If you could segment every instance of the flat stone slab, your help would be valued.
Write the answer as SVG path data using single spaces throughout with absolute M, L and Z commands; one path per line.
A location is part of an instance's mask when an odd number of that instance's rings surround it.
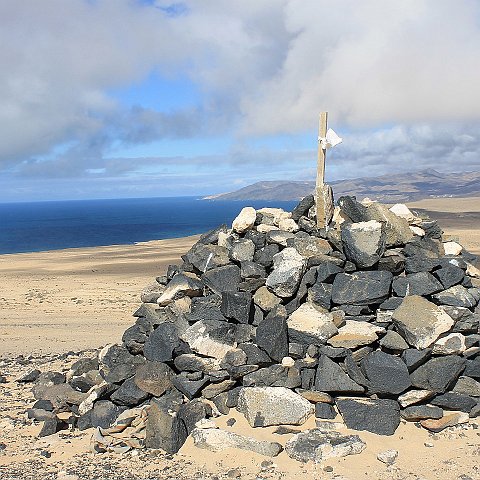
M 252 427 L 279 425 L 302 425 L 314 412 L 314 407 L 309 401 L 285 387 L 245 387 L 240 392 L 238 400 L 237 410 L 242 413 Z
M 285 450 L 289 457 L 304 463 L 311 461 L 318 463 L 329 458 L 336 457 L 343 457 L 360 453 L 366 448 L 366 444 L 356 435 L 344 435 L 335 431 L 326 431 L 319 428 L 304 431 L 293 436 L 286 442 Z
M 337 397 L 336 404 L 343 419 L 348 428 L 356 430 L 363 430 L 382 435 L 393 435 L 400 422 L 400 409 L 397 401 L 386 399 L 373 399 L 357 397 Z
M 336 304 L 359 305 L 365 305 L 379 303 L 383 302 L 388 296 L 393 277 L 392 273 L 387 271 L 359 271 L 351 274 L 343 273 L 337 274 L 334 281 L 332 291 L 332 302 Z
M 207 429 L 195 428 L 191 434 L 195 445 L 199 448 L 205 449 L 216 452 L 222 451 L 229 448 L 235 448 L 254 452 L 264 456 L 275 457 L 284 449 L 279 443 L 259 440 L 232 432 L 220 429 Z
M 421 296 L 406 296 L 402 303 L 393 313 L 392 318 L 396 326 L 398 331 L 404 338 L 408 344 L 418 349 L 424 349 L 428 347 L 436 341 L 442 333 L 449 331 L 454 324 L 454 320 L 441 308 Z
M 378 339 L 378 333 L 386 332 L 384 328 L 367 322 L 352 320 L 346 320 L 345 325 L 338 329 L 338 334 L 331 337 L 328 341 L 329 344 L 335 347 L 354 348 L 364 345 L 368 345 L 374 342 Z
M 421 426 L 428 430 L 436 433 L 440 432 L 446 428 L 457 425 L 469 422 L 469 418 L 468 414 L 464 413 L 451 413 L 446 415 L 439 419 L 433 419 L 423 420 L 420 422 Z
M 312 344 L 325 343 L 331 337 L 336 334 L 338 330 L 333 321 L 333 313 L 323 311 L 310 302 L 303 304 L 291 314 L 287 321 L 289 338 L 290 342 L 297 342 L 301 344 Z

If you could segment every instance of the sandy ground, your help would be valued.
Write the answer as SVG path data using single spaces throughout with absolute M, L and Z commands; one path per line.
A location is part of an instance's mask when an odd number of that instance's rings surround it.
M 72 249 L 24 254 L 0 255 L 0 358 L 32 353 L 61 353 L 99 347 L 106 344 L 120 341 L 123 331 L 133 323 L 132 313 L 140 304 L 140 293 L 144 287 L 155 281 L 155 277 L 164 274 L 169 263 L 179 263 L 180 256 L 188 250 L 198 237 L 190 237 L 180 239 L 155 241 L 130 245 Z
M 227 478 L 265 479 L 269 478 L 298 479 L 343 479 L 480 480 L 480 431 L 476 422 L 433 435 L 411 424 L 402 424 L 393 437 L 381 437 L 365 432 L 349 432 L 360 436 L 367 444 L 367 449 L 359 455 L 338 459 L 330 459 L 320 465 L 303 465 L 289 459 L 284 452 L 271 461 L 261 456 L 239 451 L 212 453 L 197 449 L 189 439 L 178 455 L 172 456 L 156 451 L 135 452 L 122 455 L 95 455 L 89 452 L 90 432 L 62 432 L 46 439 L 37 439 L 38 427 L 25 418 L 24 411 L 33 401 L 29 386 L 18 385 L 13 379 L 36 365 L 43 371 L 63 371 L 85 350 L 120 341 L 122 332 L 133 323 L 132 313 L 140 303 L 140 291 L 159 275 L 164 274 L 167 264 L 176 262 L 196 239 L 190 238 L 149 242 L 136 245 L 87 248 L 14 255 L 0 255 L 0 373 L 7 377 L 8 382 L 0 385 L 0 479 L 43 479 L 62 480 L 119 478 L 129 480 Z M 480 198 L 474 199 L 437 199 L 417 202 L 411 206 L 428 210 L 434 218 L 438 218 L 446 234 L 458 239 L 470 251 L 480 254 Z M 232 410 L 230 415 L 216 420 L 220 427 L 259 438 L 277 441 L 283 444 L 290 437 L 273 434 L 271 429 L 251 429 L 243 417 Z M 376 459 L 377 453 L 391 448 L 400 451 L 396 464 L 388 467 Z M 233 427 L 226 426 L 226 420 L 233 416 L 237 421 Z M 302 429 L 315 426 L 312 418 Z

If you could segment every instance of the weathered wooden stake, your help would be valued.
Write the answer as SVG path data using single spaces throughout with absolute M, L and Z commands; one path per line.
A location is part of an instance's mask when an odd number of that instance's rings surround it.
M 322 144 L 320 138 L 325 138 L 327 131 L 327 122 L 328 112 L 321 112 L 319 118 L 319 139 L 318 144 L 317 167 L 316 192 L 317 228 L 323 228 L 327 227 L 331 220 L 333 213 L 333 193 L 331 187 L 324 183 L 325 171 L 326 149 L 322 148 Z

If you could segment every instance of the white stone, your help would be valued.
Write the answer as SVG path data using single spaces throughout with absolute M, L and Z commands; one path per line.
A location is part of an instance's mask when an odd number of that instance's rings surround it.
M 464 352 L 466 348 L 465 342 L 465 338 L 462 334 L 458 333 L 453 333 L 437 340 L 433 346 L 432 354 L 443 355 L 460 354 Z
M 240 391 L 237 408 L 245 417 L 252 427 L 262 426 L 283 425 L 301 425 L 314 413 L 314 406 L 309 401 L 285 387 L 245 387 Z
M 351 320 L 346 320 L 345 325 L 338 330 L 338 334 L 330 338 L 327 343 L 335 347 L 355 348 L 359 346 L 371 344 L 378 339 L 378 333 L 384 333 L 386 329 L 372 324 L 368 322 Z
M 444 242 L 443 244 L 445 252 L 445 255 L 450 255 L 455 256 L 460 255 L 463 249 L 461 245 L 456 242 L 451 241 L 449 242 Z
M 252 228 L 255 222 L 257 211 L 252 207 L 244 207 L 239 214 L 233 221 L 232 226 L 233 230 L 239 233 L 242 233 L 251 228 Z
M 236 349 L 236 344 L 232 345 L 226 344 L 216 339 L 210 337 L 208 330 L 208 326 L 202 321 L 198 321 L 186 329 L 181 336 L 182 340 L 189 344 L 190 348 L 195 352 L 205 356 L 211 357 L 222 360 L 227 353 Z
M 348 216 L 343 212 L 339 206 L 336 206 L 334 209 L 332 220 L 335 225 L 338 226 L 345 222 L 349 220 Z
M 278 226 L 262 224 L 261 224 L 257 226 L 257 231 L 261 233 L 267 233 L 271 231 L 278 230 L 280 230 Z
M 210 419 L 204 418 L 201 419 L 195 423 L 195 428 L 200 429 L 217 429 L 218 427 L 215 423 L 215 422 Z
M 416 235 L 421 237 L 425 236 L 426 232 L 421 228 L 417 226 L 409 226 L 410 230 Z
M 293 219 L 289 218 L 284 218 L 286 219 L 280 219 L 279 223 L 278 221 L 278 226 L 280 230 L 294 233 L 298 231 L 299 230 L 299 226 L 298 225 Z
M 287 321 L 290 341 L 297 341 L 304 344 L 311 343 L 323 343 L 331 337 L 337 334 L 338 330 L 333 320 L 333 314 L 327 311 L 323 311 L 310 302 L 303 304 L 291 314 Z
M 398 399 L 399 404 L 404 408 L 411 405 L 418 403 L 433 397 L 436 393 L 428 390 L 411 390 L 399 396 Z
M 469 263 L 467 263 L 467 265 L 466 274 L 471 277 L 478 278 L 480 279 L 480 269 Z
M 287 212 L 282 209 L 278 208 L 262 208 L 258 210 L 258 213 L 271 217 L 273 217 L 273 222 L 275 226 L 279 226 L 279 223 L 281 220 L 291 218 L 291 212 Z
M 395 450 L 387 450 L 377 454 L 377 459 L 381 462 L 388 465 L 393 465 L 395 462 L 398 456 L 399 451 Z
M 241 435 L 233 432 L 219 429 L 200 429 L 196 428 L 191 433 L 195 446 L 212 451 L 217 452 L 230 448 L 236 448 L 251 451 L 263 455 L 272 457 L 277 455 L 282 451 L 282 447 L 279 443 L 259 440 Z
M 282 366 L 287 367 L 293 367 L 295 364 L 295 360 L 292 358 L 288 356 L 285 357 L 284 356 L 281 362 Z
M 399 217 L 403 218 L 410 222 L 410 221 L 414 221 L 416 218 L 414 214 L 411 211 L 405 204 L 398 203 L 394 205 L 388 209 L 393 213 Z

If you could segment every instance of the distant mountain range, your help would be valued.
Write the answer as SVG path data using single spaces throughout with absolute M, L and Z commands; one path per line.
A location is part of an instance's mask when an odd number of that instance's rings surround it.
M 480 172 L 441 173 L 430 169 L 416 172 L 401 174 L 393 174 L 377 177 L 352 179 L 328 182 L 333 188 L 336 199 L 343 195 L 354 195 L 360 200 L 366 197 L 388 203 L 412 201 L 428 198 L 443 197 L 457 197 L 480 196 Z M 315 181 L 263 181 L 242 188 L 237 191 L 204 197 L 207 200 L 273 200 L 284 201 L 300 199 L 314 192 Z

